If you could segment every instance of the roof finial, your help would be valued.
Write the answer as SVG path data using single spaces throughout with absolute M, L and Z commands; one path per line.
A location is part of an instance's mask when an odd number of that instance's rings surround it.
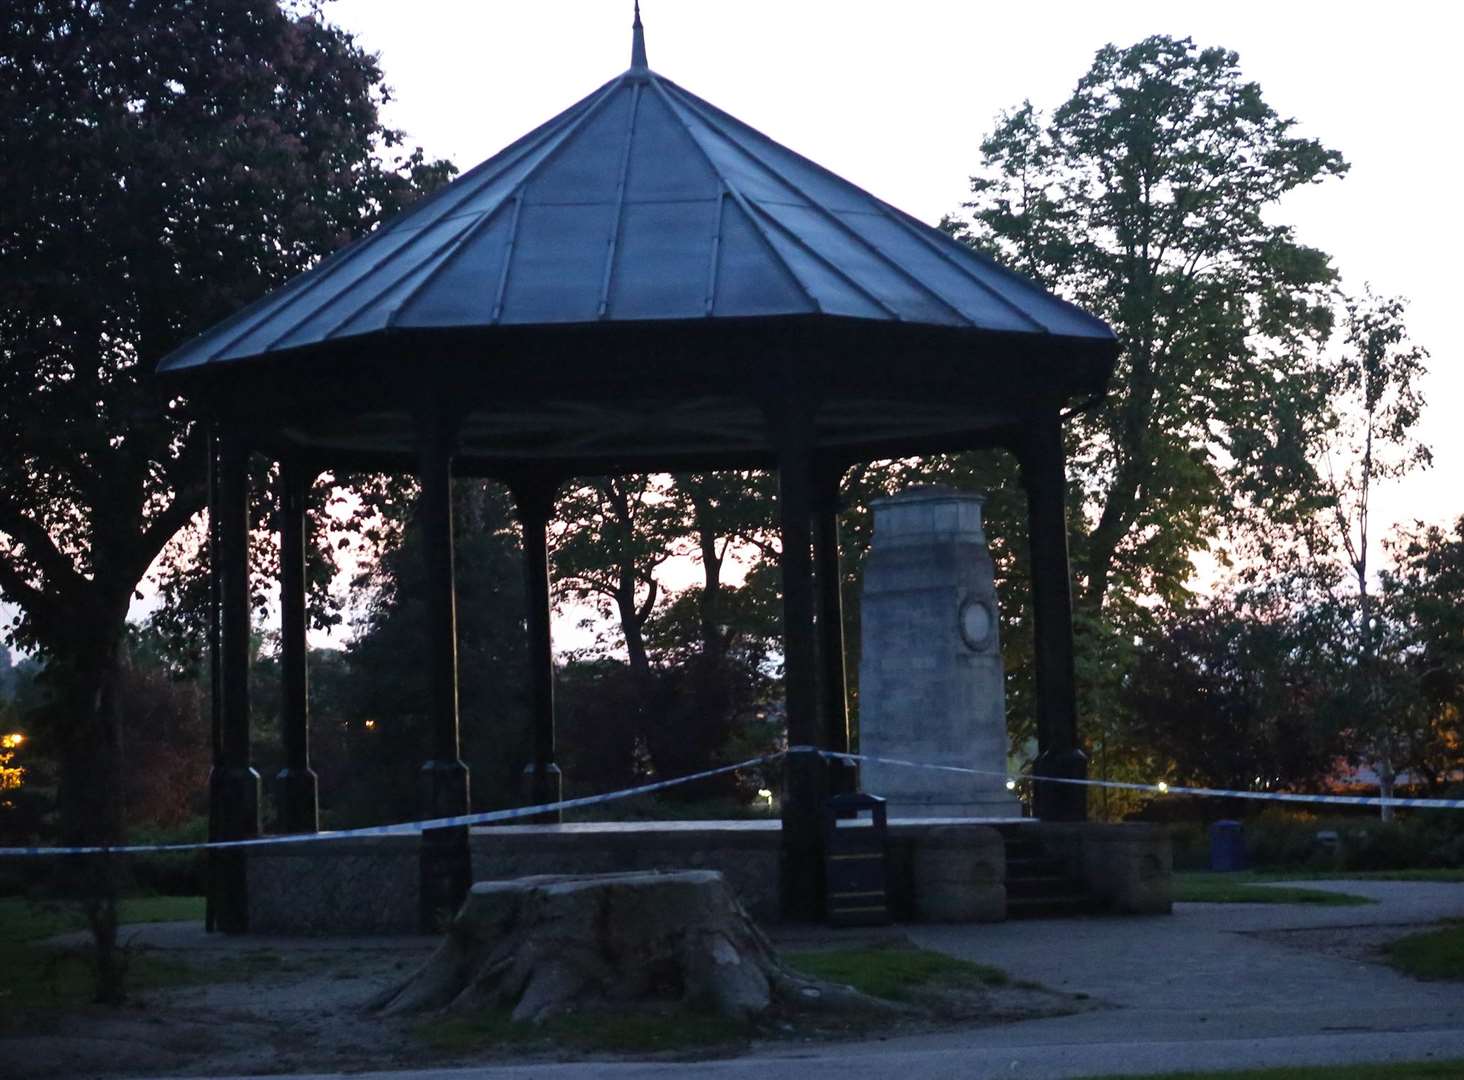
M 635 10 L 633 26 L 633 41 L 631 65 L 632 69 L 648 69 L 644 33 L 638 0 L 635 0 Z

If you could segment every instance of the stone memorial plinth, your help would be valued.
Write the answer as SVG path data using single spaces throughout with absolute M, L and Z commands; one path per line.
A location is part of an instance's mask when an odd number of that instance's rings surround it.
M 1021 812 L 1017 800 L 1005 787 L 1007 743 L 1002 664 L 992 563 L 982 526 L 983 496 L 938 488 L 921 488 L 874 502 L 874 535 L 865 566 L 861 615 L 862 643 L 860 674 L 859 746 L 863 754 L 984 770 L 992 775 L 970 775 L 865 762 L 862 768 L 862 789 L 888 799 L 890 817 L 1015 817 Z

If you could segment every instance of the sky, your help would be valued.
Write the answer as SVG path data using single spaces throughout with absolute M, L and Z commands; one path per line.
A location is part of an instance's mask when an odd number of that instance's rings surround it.
M 1464 18 L 1455 4 L 1397 1 L 1387 6 L 1292 0 L 1210 2 L 986 4 L 967 0 L 780 0 L 644 0 L 642 8 L 650 67 L 802 154 L 930 224 L 960 207 L 979 162 L 979 143 L 1000 111 L 1028 99 L 1049 110 L 1065 100 L 1099 48 L 1162 33 L 1233 49 L 1272 107 L 1351 162 L 1349 176 L 1292 195 L 1274 217 L 1296 226 L 1300 239 L 1331 254 L 1347 288 L 1408 297 L 1411 336 L 1433 353 L 1422 436 L 1435 453 L 1435 468 L 1379 493 L 1376 521 L 1451 520 L 1463 512 L 1464 426 L 1453 418 L 1464 384 L 1457 358 L 1464 340 L 1453 294 L 1461 285 L 1453 254 L 1464 247 L 1464 220 L 1456 196 L 1464 166 L 1458 133 L 1457 42 Z M 428 153 L 470 168 L 618 74 L 630 63 L 632 0 L 332 0 L 325 14 L 376 53 L 395 96 L 386 118 Z

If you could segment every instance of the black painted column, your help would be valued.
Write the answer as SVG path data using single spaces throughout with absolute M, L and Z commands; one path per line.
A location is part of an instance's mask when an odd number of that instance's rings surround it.
M 217 583 L 218 615 L 216 677 L 213 689 L 218 726 L 214 765 L 210 775 L 210 817 L 213 833 L 218 840 L 249 839 L 260 834 L 260 777 L 252 766 L 248 683 L 250 652 L 250 613 L 248 579 L 248 452 L 236 436 L 221 431 L 214 436 L 211 493 L 214 497 L 216 550 L 212 570 Z M 241 849 L 212 852 L 209 887 L 213 925 L 223 932 L 242 933 L 248 931 L 247 856 Z
M 788 745 L 824 747 L 826 736 L 818 704 L 818 652 L 815 625 L 816 602 L 811 553 L 814 473 L 812 410 L 793 400 L 779 406 L 773 416 L 778 465 L 784 627 L 785 699 Z M 828 794 L 828 770 L 822 758 L 812 753 L 794 753 L 786 758 L 782 811 L 780 878 L 781 909 L 785 918 L 796 921 L 815 921 L 824 918 L 823 813 Z
M 839 529 L 841 469 L 825 464 L 817 469 L 813 494 L 813 544 L 818 592 L 819 694 L 825 745 L 828 749 L 848 753 L 852 747 L 847 705 L 847 683 L 842 601 L 842 577 L 840 557 Z M 856 763 L 833 760 L 828 763 L 829 787 L 832 795 L 858 791 L 858 771 Z
M 280 543 L 281 596 L 281 649 L 283 692 L 282 738 L 286 764 L 275 776 L 275 793 L 278 812 L 278 831 L 286 833 L 317 832 L 319 827 L 317 777 L 309 763 L 306 585 L 306 496 L 315 472 L 294 459 L 280 461 L 278 504 Z
M 1055 408 L 1034 418 L 1024 435 L 1020 455 L 1023 480 L 1028 496 L 1036 666 L 1039 754 L 1033 769 L 1034 777 L 1087 778 L 1087 757 L 1078 746 L 1071 590 L 1065 496 L 1065 466 L 1060 413 Z M 1072 784 L 1042 784 L 1039 778 L 1034 785 L 1034 816 L 1049 821 L 1082 821 L 1086 819 L 1086 787 Z
M 469 808 L 469 772 L 459 753 L 458 675 L 451 484 L 451 468 L 456 432 L 449 420 L 434 412 L 425 419 L 420 442 L 418 476 L 420 487 L 418 514 L 425 564 L 423 595 L 427 621 L 426 658 L 431 754 L 420 772 L 421 812 L 428 819 L 466 814 Z M 467 827 L 454 827 L 424 831 L 422 838 L 418 925 L 423 932 L 436 932 L 457 912 L 472 881 Z
M 530 693 L 532 723 L 533 759 L 524 769 L 524 805 L 541 805 L 562 799 L 562 776 L 555 759 L 554 668 L 551 623 L 551 586 L 546 529 L 552 517 L 558 480 L 547 476 L 516 479 L 511 486 L 521 525 L 524 557 L 526 626 L 528 633 Z M 529 819 L 535 823 L 558 824 L 563 818 L 559 810 Z

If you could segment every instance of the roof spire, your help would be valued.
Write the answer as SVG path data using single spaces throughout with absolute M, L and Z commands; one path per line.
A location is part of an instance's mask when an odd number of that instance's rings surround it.
M 648 69 L 643 25 L 642 24 L 638 0 L 635 0 L 635 10 L 633 26 L 633 42 L 631 64 L 631 69 Z

